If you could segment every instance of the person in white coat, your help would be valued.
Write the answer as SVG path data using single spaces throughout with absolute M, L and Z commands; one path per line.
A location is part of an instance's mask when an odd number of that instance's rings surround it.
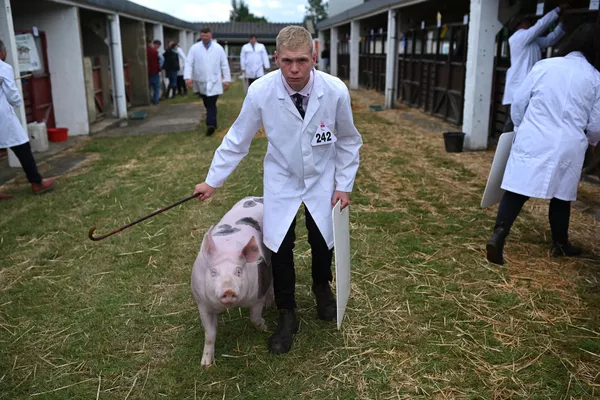
M 231 79 L 230 70 L 227 56 L 223 48 L 217 42 L 212 40 L 212 34 L 209 28 L 203 28 L 200 35 L 201 40 L 192 46 L 188 53 L 185 66 L 184 75 L 188 88 L 193 88 L 194 93 L 198 93 L 202 97 L 206 111 L 207 136 L 212 135 L 217 128 L 217 102 L 219 95 L 223 94 L 224 90 L 228 90 Z
M 256 35 L 252 34 L 249 39 L 249 43 L 244 45 L 241 50 L 240 59 L 241 69 L 248 81 L 248 85 L 250 85 L 257 79 L 265 75 L 265 70 L 270 69 L 270 63 L 268 54 L 266 48 L 263 44 L 257 42 L 257 38 Z
M 514 94 L 519 88 L 534 65 L 542 59 L 542 50 L 554 45 L 565 36 L 564 26 L 561 22 L 555 30 L 546 36 L 541 36 L 546 33 L 552 24 L 559 19 L 560 14 L 563 9 L 567 8 L 566 4 L 560 6 L 548 13 L 534 24 L 527 18 L 515 18 L 511 23 L 511 27 L 514 32 L 509 39 L 511 65 L 507 72 L 505 89 L 502 103 L 505 107 L 506 117 L 504 131 L 509 132 L 513 130 L 514 125 L 511 116 L 511 106 Z
M 545 199 L 550 199 L 549 216 L 552 238 L 552 256 L 575 256 L 581 254 L 581 249 L 574 246 L 568 241 L 568 233 L 570 214 L 570 202 L 576 200 L 577 189 L 588 144 L 595 146 L 600 140 L 600 24 L 587 24 L 581 26 L 568 40 L 561 52 L 564 56 L 543 60 L 536 64 L 514 96 L 512 110 L 516 133 L 501 187 L 506 191 L 501 201 L 493 234 L 487 244 L 487 259 L 491 262 L 502 265 L 504 261 L 503 250 L 505 240 L 524 203 L 531 197 Z
M 276 40 L 275 60 L 280 69 L 269 73 L 249 87 L 241 112 L 216 151 L 206 181 L 196 186 L 195 192 L 201 200 L 207 199 L 220 187 L 248 152 L 253 137 L 262 124 L 269 142 L 264 162 L 264 209 L 263 238 L 265 246 L 270 249 L 274 280 L 275 301 L 279 311 L 279 325 L 269 340 L 269 350 L 276 354 L 289 352 L 298 326 L 296 317 L 294 253 L 296 213 L 303 203 L 312 254 L 312 289 L 317 301 L 317 317 L 323 320 L 334 320 L 336 313 L 336 303 L 330 288 L 333 239 L 331 212 L 333 205 L 340 201 L 342 207 L 347 207 L 359 164 L 359 149 L 362 144 L 362 139 L 354 124 L 348 88 L 340 79 L 314 69 L 316 58 L 311 35 L 305 28 L 297 26 L 288 26 L 280 31 Z
M 54 178 L 44 180 L 38 171 L 36 163 L 32 153 L 29 138 L 18 117 L 15 112 L 13 107 L 20 107 L 23 103 L 15 79 L 13 68 L 5 62 L 7 55 L 4 43 L 0 39 L 0 148 L 10 148 L 17 157 L 24 171 L 29 182 L 31 183 L 33 192 L 37 194 L 45 191 L 51 188 L 55 183 Z M 0 200 L 14 198 L 12 194 L 0 194 Z
M 183 95 L 187 96 L 187 86 L 185 82 L 184 75 L 185 65 L 186 61 L 186 57 L 185 52 L 177 42 L 176 44 L 176 50 L 179 58 L 179 62 L 180 68 L 177 75 L 177 91 L 180 96 Z

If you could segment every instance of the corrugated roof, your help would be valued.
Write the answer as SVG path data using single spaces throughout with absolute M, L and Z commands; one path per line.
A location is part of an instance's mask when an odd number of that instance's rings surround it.
M 294 25 L 305 26 L 304 23 L 282 23 L 248 22 L 202 22 L 198 23 L 195 23 L 197 31 L 205 27 L 209 28 L 213 34 L 217 39 L 222 38 L 242 38 L 247 39 L 250 34 L 255 34 L 259 38 L 275 38 L 281 29 L 287 26 Z
M 385 11 L 386 9 L 411 5 L 424 2 L 429 0 L 369 0 L 355 7 L 349 9 L 339 14 L 333 16 L 317 24 L 317 29 L 320 30 L 328 28 L 342 23 L 349 22 L 354 19 L 379 11 Z

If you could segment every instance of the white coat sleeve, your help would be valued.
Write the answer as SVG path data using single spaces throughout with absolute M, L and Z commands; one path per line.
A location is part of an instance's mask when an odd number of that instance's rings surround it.
M 245 71 L 246 61 L 246 54 L 247 54 L 245 45 L 244 47 L 243 45 L 240 55 L 240 64 L 241 70 Z
M 233 172 L 241 160 L 247 155 L 252 139 L 258 130 L 262 125 L 262 120 L 261 115 L 253 100 L 253 93 L 250 89 L 243 103 L 242 109 L 238 117 L 225 136 L 221 144 L 216 151 L 214 156 L 207 176 L 205 182 L 213 188 L 221 187 L 230 174 Z
M 552 11 L 548 13 L 543 17 L 538 20 L 535 25 L 525 31 L 523 38 L 525 44 L 529 44 L 535 41 L 543 34 L 549 29 L 550 25 L 556 21 L 559 17 L 558 11 L 559 13 L 560 8 L 557 8 Z
M 543 49 L 553 46 L 564 37 L 566 33 L 564 29 L 564 24 L 560 23 L 553 32 L 544 37 L 541 37 L 536 40 L 536 43 Z
M 586 130 L 587 130 L 587 136 L 588 140 L 591 145 L 596 146 L 600 140 L 600 85 L 596 91 L 596 100 L 591 112 L 589 118 Z
M 537 70 L 535 66 L 534 67 L 525 79 L 513 96 L 513 101 L 511 107 L 511 118 L 514 124 L 516 132 L 521 123 L 525 115 L 531 96 L 534 82 L 537 74 Z
M 270 62 L 269 57 L 267 52 L 266 47 L 263 46 L 263 50 L 262 54 L 263 58 L 263 65 L 266 70 L 270 69 Z
M 5 93 L 7 100 L 13 107 L 17 107 L 22 105 L 22 100 L 20 95 L 19 90 L 15 82 L 14 75 L 14 71 L 10 65 L 6 64 L 5 63 L 5 67 L 0 69 L 0 79 L 2 91 Z
M 231 78 L 230 69 L 227 56 L 224 50 L 222 50 L 221 53 L 221 60 L 220 65 L 221 71 L 223 78 L 223 82 L 231 82 Z
M 189 51 L 185 62 L 184 77 L 185 81 L 193 78 L 193 72 L 195 57 L 194 51 L 194 47 L 192 47 Z
M 354 125 L 349 92 L 347 92 L 345 98 L 340 99 L 337 109 L 336 122 L 336 136 L 337 140 L 335 144 L 336 157 L 335 162 L 335 191 L 351 192 L 353 187 L 360 160 L 359 154 L 359 150 L 362 145 L 362 139 L 360 134 Z

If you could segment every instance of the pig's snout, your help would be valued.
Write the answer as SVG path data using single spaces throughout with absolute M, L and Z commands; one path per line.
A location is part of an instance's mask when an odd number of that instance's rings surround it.
M 230 305 L 234 304 L 237 300 L 238 299 L 238 295 L 232 290 L 228 289 L 221 294 L 220 298 L 220 302 L 225 305 Z

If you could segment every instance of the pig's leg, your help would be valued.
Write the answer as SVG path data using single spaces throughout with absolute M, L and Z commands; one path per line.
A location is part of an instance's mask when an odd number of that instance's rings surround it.
M 265 321 L 262 317 L 262 312 L 264 305 L 264 298 L 258 302 L 254 306 L 250 307 L 250 319 L 253 324 L 258 331 L 266 331 L 267 327 Z
M 214 349 L 216 337 L 217 329 L 217 321 L 218 321 L 216 313 L 212 313 L 200 306 L 198 306 L 200 316 L 205 332 L 205 340 L 203 354 L 201 362 L 201 366 L 210 366 L 214 361 Z
M 265 308 L 272 308 L 275 306 L 274 293 L 273 283 L 272 281 L 266 293 L 265 298 Z

